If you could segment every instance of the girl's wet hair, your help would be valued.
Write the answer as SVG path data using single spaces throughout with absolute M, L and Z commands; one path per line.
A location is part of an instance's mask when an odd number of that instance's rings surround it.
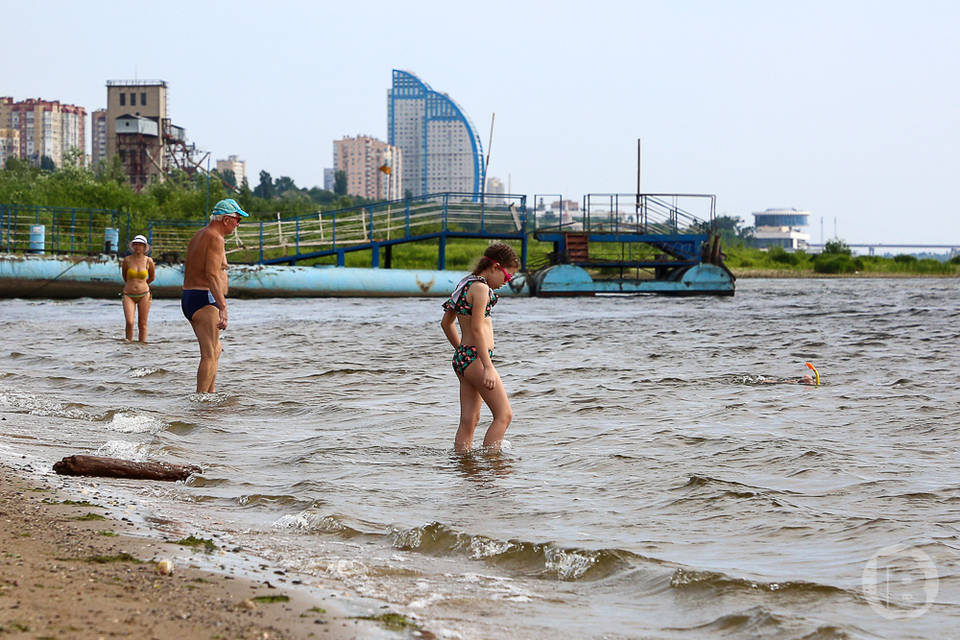
M 500 242 L 489 245 L 473 270 L 473 275 L 478 275 L 496 263 L 498 263 L 505 268 L 520 268 L 520 263 L 519 258 L 513 248 L 505 243 Z

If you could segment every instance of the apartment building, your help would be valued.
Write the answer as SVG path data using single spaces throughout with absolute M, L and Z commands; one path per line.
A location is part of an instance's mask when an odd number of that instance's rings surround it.
M 505 200 L 503 196 L 505 192 L 505 187 L 503 181 L 496 177 L 487 177 L 485 190 L 487 202 L 497 204 L 503 203 Z
M 236 180 L 236 185 L 238 188 L 241 186 L 246 175 L 245 170 L 245 161 L 241 160 L 235 155 L 231 155 L 226 159 L 216 160 L 216 168 L 221 177 L 228 170 L 233 172 Z
M 370 136 L 359 135 L 334 141 L 334 171 L 344 171 L 346 178 L 347 194 L 375 200 L 401 199 L 404 195 L 402 177 L 403 155 L 400 149 Z
M 0 127 L 0 169 L 6 166 L 7 159 L 11 157 L 19 159 L 20 155 L 19 148 L 19 131 L 11 128 Z
M 0 129 L 17 131 L 17 157 L 31 162 L 39 166 L 45 156 L 58 167 L 62 165 L 65 156 L 73 150 L 79 150 L 81 159 L 85 146 L 86 110 L 82 107 L 40 99 L 29 99 L 15 102 L 12 97 L 0 97 Z M 13 145 L 11 133 L 4 134 L 6 154 L 10 154 Z
M 108 131 L 107 122 L 107 109 L 99 109 L 91 112 L 91 158 L 92 166 L 96 167 L 103 160 L 107 160 L 107 135 Z

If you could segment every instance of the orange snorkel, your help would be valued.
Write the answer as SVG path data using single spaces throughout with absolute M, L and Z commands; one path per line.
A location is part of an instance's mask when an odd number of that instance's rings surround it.
M 805 364 L 808 368 L 812 370 L 815 376 L 815 383 L 818 387 L 820 383 L 820 378 L 819 373 L 815 366 L 810 362 L 808 360 Z

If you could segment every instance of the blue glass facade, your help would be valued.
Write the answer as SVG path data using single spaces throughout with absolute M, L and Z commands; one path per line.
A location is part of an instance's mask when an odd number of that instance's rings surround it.
M 784 226 L 795 227 L 807 226 L 809 215 L 805 214 L 773 213 L 769 214 L 765 213 L 754 213 L 756 227 L 763 226 L 780 227 Z
M 392 73 L 392 87 L 388 94 L 388 143 L 400 148 L 403 153 L 403 185 L 415 196 L 441 192 L 469 192 L 478 197 L 483 185 L 483 155 L 482 144 L 475 127 L 462 108 L 447 95 L 436 91 L 411 72 L 395 69 Z

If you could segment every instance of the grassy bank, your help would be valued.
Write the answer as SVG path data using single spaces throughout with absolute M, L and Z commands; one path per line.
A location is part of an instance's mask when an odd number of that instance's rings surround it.
M 854 256 L 845 252 L 814 255 L 800 251 L 789 253 L 779 248 L 762 251 L 758 249 L 742 247 L 724 248 L 726 264 L 737 277 L 820 277 L 843 276 L 882 277 L 905 277 L 928 276 L 950 277 L 960 275 L 960 255 L 944 262 L 933 259 L 919 259 L 914 256 L 903 254 L 891 258 L 875 256 Z
M 780 249 L 764 250 L 742 247 L 724 248 L 725 263 L 737 277 L 764 277 L 781 278 L 846 276 L 851 277 L 915 277 L 919 276 L 952 277 L 960 275 L 960 256 L 944 262 L 932 259 L 919 259 L 910 255 L 901 255 L 892 258 L 843 254 L 812 255 L 803 252 L 789 253 Z M 433 240 L 394 246 L 392 253 L 392 267 L 404 269 L 437 269 L 438 242 Z M 446 268 L 452 270 L 468 270 L 488 245 L 486 240 L 452 239 L 447 242 Z M 654 259 L 657 251 L 648 245 L 591 243 L 590 250 L 591 259 L 626 260 Z M 528 244 L 528 264 L 535 265 L 543 264 L 553 249 L 552 243 L 531 240 Z M 372 261 L 368 250 L 346 254 L 346 267 L 369 267 Z M 301 264 L 336 264 L 335 255 Z M 381 249 L 380 266 L 386 265 L 386 249 Z M 513 245 L 519 254 L 520 244 L 514 241 Z

